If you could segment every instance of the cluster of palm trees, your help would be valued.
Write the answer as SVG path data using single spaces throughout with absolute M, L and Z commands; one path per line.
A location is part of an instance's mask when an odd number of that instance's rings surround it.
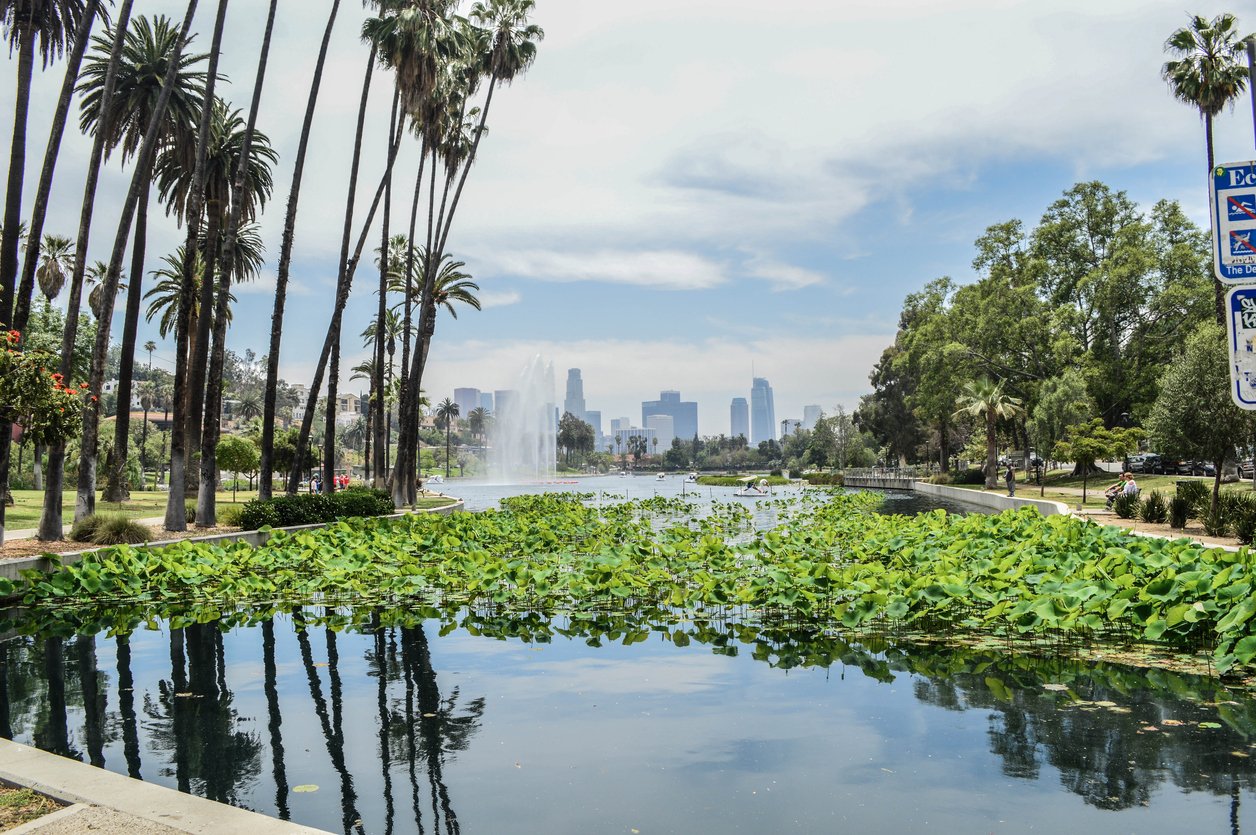
M 197 487 L 197 525 L 215 524 L 216 462 L 226 338 L 233 283 L 253 278 L 265 258 L 255 219 L 273 192 L 272 169 L 279 159 L 257 122 L 279 1 L 269 0 L 251 103 L 246 116 L 215 94 L 229 0 L 217 0 L 208 52 L 189 51 L 198 0 L 188 0 L 183 20 L 132 14 L 135 0 L 0 0 L 0 22 L 17 63 L 17 93 L 0 251 L 0 327 L 24 329 L 36 281 L 47 296 L 69 286 L 61 372 L 67 375 L 85 286 L 98 323 L 84 408 L 75 519 L 94 512 L 101 394 L 117 295 L 125 297 L 114 443 L 102 477 L 105 500 L 124 499 L 136 337 L 144 300 L 162 335 L 175 341 L 175 366 L 167 530 L 186 529 L 185 497 L 190 485 Z M 477 286 L 448 251 L 450 230 L 482 140 L 495 91 L 531 66 L 544 31 L 529 21 L 535 0 L 478 0 L 463 14 L 456 0 L 367 0 L 372 13 L 359 34 L 369 48 L 352 159 L 334 306 L 300 430 L 300 444 L 306 444 L 325 375 L 328 403 L 336 403 L 343 314 L 370 229 L 380 220 L 378 313 L 369 331 L 374 361 L 358 370 L 371 382 L 371 472 L 377 486 L 388 485 L 399 504 L 415 499 L 421 384 L 438 311 L 462 303 L 478 309 Z M 301 184 L 326 59 L 341 1 L 326 0 L 329 6 L 296 155 L 282 234 L 262 418 L 260 495 L 271 495 L 282 332 Z M 76 239 L 43 234 L 62 137 L 77 98 L 80 129 L 93 139 Z M 27 165 L 26 123 L 36 56 L 45 68 L 64 57 L 65 72 L 33 206 L 21 206 Z M 365 216 L 355 204 L 367 135 L 367 105 L 374 73 L 390 72 L 393 109 L 385 138 L 385 169 Z M 116 154 L 132 173 L 108 259 L 89 264 L 88 247 L 101 168 Z M 183 225 L 186 241 L 153 272 L 156 283 L 144 292 L 147 219 L 154 186 L 159 203 Z M 394 164 L 407 133 L 420 147 L 405 233 L 392 235 Z M 65 448 L 50 449 L 41 538 L 61 538 Z M 331 490 L 335 460 L 335 409 L 328 409 L 323 482 Z M 9 430 L 0 425 L 0 495 L 7 494 Z M 397 404 L 397 460 L 390 462 L 389 399 Z M 300 471 L 294 466 L 286 485 L 295 490 Z M 131 254 L 128 276 L 122 274 L 128 246 Z M 400 370 L 395 365 L 396 342 L 401 341 Z M 309 13 L 305 3 L 291 13 Z

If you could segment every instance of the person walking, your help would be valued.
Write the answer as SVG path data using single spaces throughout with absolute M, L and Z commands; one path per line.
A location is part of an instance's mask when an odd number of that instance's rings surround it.
M 1016 478 L 1013 466 L 1009 462 L 1005 475 L 1005 481 L 1009 497 L 1015 497 Z

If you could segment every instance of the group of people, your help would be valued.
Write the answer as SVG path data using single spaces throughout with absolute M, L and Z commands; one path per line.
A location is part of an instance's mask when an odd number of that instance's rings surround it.
M 312 494 L 322 492 L 323 482 L 321 473 L 314 473 L 309 482 L 309 492 Z M 336 490 L 342 490 L 350 486 L 351 480 L 348 475 L 336 475 L 334 478 L 334 486 Z
M 1105 489 L 1104 494 L 1106 498 L 1106 507 L 1111 509 L 1117 497 L 1121 495 L 1137 496 L 1139 489 L 1132 473 L 1127 471 L 1122 474 L 1120 480 Z

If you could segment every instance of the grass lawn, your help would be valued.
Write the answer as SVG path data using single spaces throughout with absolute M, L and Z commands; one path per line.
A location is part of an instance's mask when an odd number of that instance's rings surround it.
M 129 518 L 150 518 L 164 515 L 168 494 L 164 491 L 132 491 L 130 501 L 120 504 L 102 502 L 97 494 L 96 508 L 98 512 L 120 513 Z M 25 490 L 13 490 L 15 505 L 7 509 L 5 524 L 8 529 L 28 529 L 38 527 L 43 501 L 43 491 Z M 73 518 L 76 491 L 70 490 L 63 493 L 63 516 L 67 525 Z M 232 502 L 232 492 L 226 491 L 217 493 L 218 506 L 229 506 Z M 236 502 L 242 503 L 256 496 L 256 491 L 238 491 Z M 195 501 L 195 494 L 189 495 L 189 501 Z

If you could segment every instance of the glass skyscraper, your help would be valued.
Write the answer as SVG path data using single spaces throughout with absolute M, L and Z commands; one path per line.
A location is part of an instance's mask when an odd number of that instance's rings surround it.
M 586 403 L 584 397 L 581 370 L 577 368 L 570 368 L 568 372 L 564 405 L 564 411 L 570 413 L 575 417 L 582 421 L 586 420 Z
M 750 418 L 748 401 L 742 397 L 732 398 L 730 409 L 730 437 L 735 438 L 743 435 L 749 443 L 750 436 Z
M 776 439 L 776 424 L 773 391 L 767 379 L 755 377 L 753 381 L 751 393 L 751 429 L 750 442 L 752 446 L 757 446 L 760 442 Z

